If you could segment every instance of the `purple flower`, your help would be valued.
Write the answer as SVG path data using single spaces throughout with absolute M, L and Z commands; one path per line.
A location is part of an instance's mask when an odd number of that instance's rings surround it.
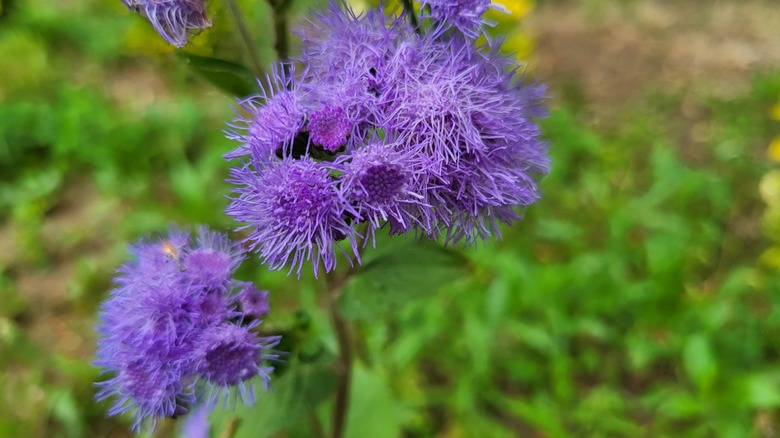
M 385 226 L 392 235 L 409 232 L 434 239 L 443 237 L 446 243 L 475 243 L 499 234 L 499 224 L 518 220 L 521 210 L 539 199 L 538 178 L 549 171 L 549 157 L 534 118 L 543 116 L 544 87 L 525 84 L 513 59 L 499 53 L 497 47 L 477 46 L 474 40 L 490 1 L 427 0 L 425 8 L 445 22 L 417 35 L 403 17 L 387 18 L 379 8 L 358 17 L 341 2 L 332 1 L 324 13 L 317 14 L 301 32 L 303 50 L 297 61 L 306 65 L 307 71 L 281 92 L 295 95 L 294 123 L 283 122 L 284 141 L 292 152 L 279 152 L 279 139 L 266 146 L 246 146 L 247 140 L 234 156 L 244 156 L 246 161 L 232 170 L 235 197 L 226 211 L 251 231 L 244 242 L 272 269 L 287 268 L 300 274 L 304 262 L 312 261 L 315 276 L 322 264 L 327 272 L 336 267 L 337 248 L 349 259 L 357 256 L 355 237 L 366 242 Z M 285 118 L 275 96 L 254 110 L 255 115 L 268 111 L 283 117 L 267 120 L 254 116 L 252 130 L 273 132 Z M 341 250 L 339 242 L 347 238 L 352 252 Z M 449 31 L 453 25 L 462 31 Z
M 180 48 L 188 43 L 189 36 L 211 26 L 210 22 L 206 14 L 205 0 L 121 0 L 130 9 L 138 12 L 151 23 L 157 32 L 170 44 Z
M 164 240 L 139 243 L 132 248 L 135 258 L 121 267 L 115 280 L 116 287 L 101 307 L 96 364 L 113 377 L 99 383 L 98 399 L 115 399 L 109 415 L 131 412 L 135 416 L 134 430 L 146 424 L 153 428 L 157 418 L 183 415 L 192 407 L 206 387 L 217 386 L 223 392 L 235 381 L 240 393 L 247 392 L 243 382 L 257 375 L 267 384 L 270 368 L 261 364 L 276 357 L 269 349 L 278 342 L 277 338 L 260 338 L 253 330 L 260 322 L 245 326 L 235 325 L 245 317 L 237 309 L 236 288 L 244 284 L 231 278 L 243 256 L 242 252 L 223 235 L 200 228 L 196 240 L 183 231 L 172 231 Z M 205 344 L 214 342 L 219 333 L 239 333 L 245 341 L 255 346 L 255 366 L 225 369 L 217 379 L 214 369 L 219 361 L 230 362 L 234 357 L 226 349 L 212 351 L 204 356 Z M 231 369 L 237 374 L 230 377 Z
M 402 61 L 393 69 L 403 72 L 395 76 L 400 83 L 387 97 L 385 127 L 420 159 L 428 159 L 426 182 L 418 191 L 437 216 L 435 221 L 451 243 L 463 238 L 470 244 L 498 232 L 498 222 L 510 223 L 519 217 L 513 209 L 531 204 L 539 197 L 536 179 L 549 170 L 549 159 L 537 125 L 531 118 L 543 115 L 539 102 L 544 94 L 543 88 L 523 84 L 515 75 L 508 60 L 494 49 L 480 52 L 469 40 L 455 37 L 448 41 L 421 39 L 413 57 Z
M 191 283 L 191 287 L 200 286 L 206 291 L 211 292 L 227 291 L 231 285 L 231 277 L 245 257 L 239 246 L 229 241 L 225 235 L 209 232 L 202 228 L 198 232 L 197 245 L 189 250 L 182 261 L 182 271 Z
M 269 385 L 272 367 L 263 367 L 262 363 L 270 359 L 278 359 L 277 355 L 272 352 L 272 347 L 278 344 L 280 337 L 260 338 L 251 330 L 260 324 L 258 320 L 253 323 L 245 326 L 239 326 L 227 323 L 210 327 L 203 332 L 199 338 L 194 360 L 197 373 L 208 383 L 210 389 L 206 400 L 210 405 L 217 401 L 224 395 L 225 399 L 229 396 L 231 387 L 237 387 L 236 397 L 244 403 L 250 404 L 254 403 L 254 393 L 251 385 L 246 385 L 246 381 L 259 376 L 265 388 Z
M 229 129 L 226 133 L 228 138 L 240 142 L 242 145 L 224 156 L 228 158 L 236 158 L 256 154 L 264 159 L 278 155 L 288 155 L 296 141 L 303 141 L 303 147 L 308 146 L 308 139 L 299 136 L 306 122 L 306 113 L 302 103 L 302 91 L 294 77 L 295 71 L 291 66 L 289 75 L 283 64 L 275 67 L 267 77 L 268 86 L 263 87 L 260 94 L 241 100 L 237 109 L 238 118 L 229 125 Z
M 347 116 L 343 108 L 327 106 L 319 110 L 312 112 L 309 119 L 308 128 L 311 142 L 315 145 L 320 146 L 324 149 L 331 152 L 335 152 L 346 143 L 348 135 L 352 129 L 352 123 Z
M 231 169 L 232 178 L 228 181 L 237 186 L 233 191 L 237 194 L 226 210 L 227 214 L 246 224 L 240 228 L 250 230 L 247 240 L 251 248 L 257 252 L 270 269 L 280 269 L 289 264 L 291 273 L 294 269 L 299 275 L 304 261 L 313 261 L 315 276 L 321 262 L 327 272 L 335 268 L 337 241 L 349 238 L 354 251 L 353 231 L 348 222 L 349 214 L 348 208 L 326 166 L 306 157 L 296 160 L 287 159 L 262 165 L 251 165 Z
M 302 53 L 300 61 L 309 68 L 313 78 L 322 83 L 340 84 L 346 81 L 352 84 L 361 83 L 367 87 L 375 87 L 383 85 L 384 68 L 388 55 L 393 49 L 395 43 L 402 35 L 412 33 L 404 18 L 389 19 L 380 9 L 374 9 L 361 16 L 357 15 L 339 1 L 330 1 L 325 11 L 316 13 L 305 28 L 297 32 L 302 40 Z
M 270 310 L 268 300 L 269 291 L 260 291 L 251 283 L 245 286 L 238 295 L 238 301 L 241 312 L 245 317 L 259 319 L 266 315 Z
M 439 24 L 444 27 L 454 27 L 471 39 L 476 39 L 482 34 L 481 27 L 483 23 L 483 16 L 488 9 L 492 8 L 503 10 L 503 8 L 498 6 L 491 6 L 491 0 L 421 0 L 422 7 L 430 6 L 430 17 L 439 21 Z
M 429 207 L 422 202 L 423 196 L 415 192 L 418 184 L 419 175 L 423 170 L 404 149 L 404 144 L 386 144 L 378 141 L 348 155 L 342 155 L 336 163 L 336 168 L 341 174 L 339 181 L 344 198 L 355 208 L 358 220 L 369 223 L 369 232 L 373 236 L 376 230 L 380 229 L 387 221 L 392 219 L 398 230 L 409 230 L 414 225 L 418 225 L 427 230 L 429 225 L 421 219 L 429 214 L 422 211 Z

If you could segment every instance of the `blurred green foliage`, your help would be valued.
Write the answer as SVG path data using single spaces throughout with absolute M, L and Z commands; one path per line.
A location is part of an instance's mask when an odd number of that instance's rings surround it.
M 680 141 L 677 114 L 685 96 L 673 91 L 650 93 L 612 126 L 590 127 L 584 102 L 562 96 L 543 125 L 551 146 L 553 172 L 543 181 L 544 199 L 529 209 L 523 222 L 505 230 L 504 239 L 455 256 L 430 248 L 413 253 L 369 252 L 364 275 L 350 284 L 341 304 L 359 336 L 348 426 L 349 437 L 487 437 L 532 436 L 565 437 L 727 437 L 770 436 L 780 423 L 780 346 L 780 280 L 774 267 L 757 262 L 771 241 L 761 233 L 759 179 L 770 169 L 762 150 L 780 127 L 765 114 L 780 94 L 780 72 L 754 77 L 752 90 L 730 101 L 701 95 L 695 103 L 707 112 L 707 134 L 699 145 Z M 111 271 L 124 259 L 126 242 L 169 225 L 205 223 L 227 230 L 232 225 L 224 216 L 228 164 L 220 157 L 232 147 L 220 132 L 232 115 L 231 98 L 213 89 L 160 42 L 147 24 L 125 12 L 120 2 L 20 0 L 0 12 L 0 274 L 0 437 L 127 436 L 127 419 L 105 419 L 106 405 L 92 400 L 97 371 L 91 364 L 94 314 L 110 283 Z M 287 430 L 288 436 L 313 436 L 317 423 L 327 423 L 332 377 L 328 370 L 337 347 L 311 278 L 298 282 L 279 273 L 269 274 L 254 261 L 241 268 L 243 275 L 273 290 L 274 311 L 267 325 L 284 333 L 291 354 L 275 379 L 273 395 L 261 394 L 256 409 L 242 409 L 235 437 Z M 209 47 L 235 48 L 225 27 L 197 38 L 191 53 L 210 57 Z M 272 39 L 257 33 L 264 62 L 273 54 Z M 214 436 L 233 414 L 215 413 Z M 174 435 L 174 422 L 166 422 L 159 436 Z M 260 13 L 251 20 L 259 30 L 267 18 Z M 422 270 L 422 259 L 434 267 Z

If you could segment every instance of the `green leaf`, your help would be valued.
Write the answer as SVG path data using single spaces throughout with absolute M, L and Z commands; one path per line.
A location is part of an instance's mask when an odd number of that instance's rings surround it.
M 428 297 L 434 294 L 444 285 L 461 277 L 469 271 L 466 259 L 454 251 L 443 248 L 432 242 L 411 242 L 392 249 L 378 256 L 366 264 L 348 283 L 340 300 L 341 311 L 348 320 L 372 320 L 386 313 L 394 310 L 413 300 Z
M 704 334 L 697 334 L 689 337 L 685 343 L 683 350 L 683 365 L 688 376 L 696 385 L 700 391 L 705 391 L 709 389 L 714 382 L 717 372 L 717 361 L 712 350 L 709 339 Z
M 393 438 L 401 436 L 401 426 L 403 418 L 403 410 L 393 395 L 386 379 L 377 369 L 370 370 L 358 365 L 353 368 L 353 375 L 350 396 L 350 404 L 348 413 L 346 433 L 346 438 L 360 438 L 364 437 L 381 438 Z
M 177 55 L 194 69 L 197 73 L 220 89 L 238 97 L 245 97 L 257 91 L 256 81 L 251 71 L 242 65 L 215 58 L 205 57 L 181 52 Z
M 751 375 L 745 379 L 743 383 L 745 398 L 751 406 L 760 409 L 772 409 L 780 406 L 780 374 L 776 373 L 759 373 Z
M 238 417 L 239 423 L 232 438 L 248 438 L 269 437 L 281 431 L 308 425 L 316 406 L 327 399 L 335 388 L 335 379 L 330 364 L 305 364 L 297 363 L 290 366 L 289 371 L 279 378 L 273 379 L 271 388 L 267 391 L 257 386 L 256 391 L 256 402 L 253 408 L 240 404 L 234 408 L 219 406 L 211 415 L 212 430 L 220 431 L 227 427 L 234 415 Z

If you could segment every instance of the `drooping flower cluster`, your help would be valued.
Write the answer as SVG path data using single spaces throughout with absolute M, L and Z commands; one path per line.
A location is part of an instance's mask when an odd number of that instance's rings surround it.
M 387 18 L 378 8 L 359 17 L 340 2 L 331 2 L 328 10 L 313 17 L 299 33 L 303 42 L 301 55 L 296 61 L 306 68 L 296 73 L 290 65 L 277 68 L 270 76 L 265 93 L 240 101 L 239 119 L 232 123 L 227 136 L 241 144 L 225 157 L 243 159 L 230 174 L 235 196 L 226 212 L 248 229 L 247 242 L 273 270 L 288 266 L 299 273 L 305 261 L 313 261 L 315 276 L 321 265 L 327 272 L 335 268 L 338 251 L 358 259 L 359 240 L 368 241 L 382 226 L 397 234 L 409 232 L 431 238 L 444 237 L 447 242 L 472 244 L 499 233 L 498 222 L 510 223 L 520 217 L 517 210 L 539 199 L 538 176 L 548 171 L 549 160 L 535 118 L 544 115 L 544 87 L 523 83 L 514 61 L 488 46 L 477 46 L 472 28 L 481 22 L 472 20 L 460 33 L 442 25 L 416 34 L 404 16 Z M 479 19 L 488 1 L 446 3 L 429 1 L 432 10 L 446 11 L 441 20 L 454 20 L 468 9 Z M 365 226 L 367 236 L 357 231 Z
M 267 386 L 272 368 L 265 362 L 278 358 L 272 349 L 279 341 L 279 337 L 260 337 L 255 330 L 260 323 L 258 318 L 267 312 L 267 294 L 251 297 L 253 309 L 263 309 L 263 312 L 245 311 L 244 296 L 259 293 L 252 285 L 234 280 L 232 276 L 243 258 L 242 252 L 223 235 L 201 228 L 194 242 L 188 232 L 172 231 L 165 240 L 137 244 L 131 249 L 135 257 L 118 271 L 115 288 L 101 308 L 96 364 L 113 377 L 99 383 L 98 399 L 114 398 L 115 402 L 108 414 L 113 415 L 131 411 L 135 418 L 134 429 L 146 423 L 153 427 L 157 418 L 181 416 L 197 405 L 213 406 L 218 400 L 231 398 L 231 388 L 237 389 L 232 396 L 248 403 L 253 402 L 253 386 L 249 381 L 257 376 Z
M 150 22 L 154 28 L 169 44 L 180 48 L 187 44 L 191 35 L 211 26 L 211 21 L 207 18 L 205 0 L 121 0 L 129 9 L 137 12 Z
M 438 21 L 440 25 L 447 27 L 453 27 L 471 38 L 475 38 L 480 35 L 483 22 L 483 16 L 491 8 L 502 10 L 504 8 L 497 4 L 491 4 L 491 0 L 421 0 L 421 6 L 430 8 L 430 17 Z M 510 2 L 516 0 L 507 0 Z

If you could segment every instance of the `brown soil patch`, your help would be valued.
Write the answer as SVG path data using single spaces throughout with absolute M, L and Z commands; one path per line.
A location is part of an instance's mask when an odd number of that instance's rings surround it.
M 553 84 L 572 82 L 581 89 L 587 102 L 592 103 L 594 110 L 599 111 L 627 102 L 648 90 L 669 89 L 696 92 L 706 91 L 710 95 L 728 98 L 746 90 L 753 73 L 780 68 L 780 2 L 756 1 L 707 1 L 691 2 L 648 0 L 635 2 L 606 2 L 601 8 L 581 6 L 566 1 L 542 5 L 529 20 L 529 25 L 538 38 L 533 69 L 536 75 Z

